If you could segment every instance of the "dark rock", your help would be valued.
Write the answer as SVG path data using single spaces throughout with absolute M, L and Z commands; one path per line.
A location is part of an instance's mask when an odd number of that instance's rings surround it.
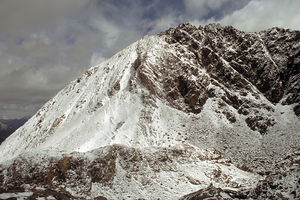
M 296 115 L 299 116 L 300 116 L 300 105 L 296 105 L 293 109 Z
M 300 69 L 300 50 L 292 47 L 300 42 L 299 36 L 300 32 L 274 28 L 256 33 L 247 33 L 239 31 L 231 27 L 223 27 L 219 25 L 211 25 L 197 28 L 188 24 L 178 26 L 176 29 L 170 29 L 162 34 L 169 36 L 165 41 L 175 41 L 190 50 L 195 56 L 200 67 L 204 67 L 212 78 L 216 80 L 230 89 L 249 91 L 250 87 L 249 83 L 253 84 L 271 103 L 278 103 L 284 96 L 288 97 L 284 104 L 295 104 L 300 105 L 300 79 L 298 78 Z M 233 98 L 227 98 L 236 109 L 241 105 L 237 100 L 237 96 L 229 96 Z M 225 51 L 229 43 L 233 51 Z M 298 106 L 293 110 L 299 115 Z M 227 61 L 228 65 L 224 63 L 223 59 Z M 247 95 L 244 91 L 242 96 Z M 185 95 L 186 91 L 181 90 Z M 190 35 L 195 36 L 192 39 Z
M 217 188 L 212 185 L 208 186 L 208 187 L 195 192 L 187 195 L 179 199 L 182 200 L 197 200 L 214 199 L 218 200 L 225 199 L 229 199 L 227 200 L 234 199 L 248 199 L 247 192 L 243 192 L 230 190 L 226 190 L 219 188 Z

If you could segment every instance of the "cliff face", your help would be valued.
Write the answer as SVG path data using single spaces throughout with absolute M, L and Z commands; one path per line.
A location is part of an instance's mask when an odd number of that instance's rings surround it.
M 0 183 L 3 187 L 3 193 L 14 190 L 14 187 L 34 191 L 32 195 L 43 194 L 70 195 L 74 198 L 98 197 L 112 199 L 162 198 L 167 199 L 175 199 L 213 184 L 208 189 L 197 191 L 199 195 L 207 191 L 220 194 L 227 188 L 239 195 L 254 197 L 254 188 L 258 188 L 267 173 L 279 173 L 272 170 L 280 160 L 300 149 L 299 90 L 300 32 L 274 28 L 256 33 L 245 33 L 230 27 L 224 27 L 214 24 L 197 28 L 188 24 L 183 24 L 156 35 L 146 37 L 136 42 L 99 65 L 92 68 L 71 83 L 48 102 L 22 127 L 6 140 L 0 147 Z M 296 187 L 290 187 L 285 191 L 278 190 L 283 196 L 293 195 Z M 298 171 L 292 174 L 292 178 L 299 175 Z M 44 188 L 39 193 L 36 188 Z
M 254 86 L 273 104 L 280 102 L 285 105 L 295 104 L 294 109 L 295 113 L 299 116 L 299 84 L 300 54 L 300 32 L 276 28 L 270 29 L 256 33 L 247 33 L 239 31 L 231 27 L 223 27 L 219 25 L 211 25 L 197 28 L 188 24 L 186 25 L 181 25 L 175 29 L 170 29 L 163 33 L 167 35 L 166 41 L 173 46 L 179 51 L 186 51 L 192 54 L 198 68 L 205 69 L 208 75 L 231 91 L 248 92 L 253 92 L 250 83 Z M 241 103 L 236 100 L 234 106 L 239 107 Z

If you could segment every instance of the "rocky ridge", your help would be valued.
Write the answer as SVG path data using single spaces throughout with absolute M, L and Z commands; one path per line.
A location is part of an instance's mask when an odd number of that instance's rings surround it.
M 247 98 L 247 93 L 251 93 L 256 98 L 260 98 L 256 93 L 261 93 L 273 104 L 280 102 L 284 105 L 294 104 L 294 108 L 295 114 L 299 115 L 299 110 L 300 102 L 299 95 L 300 43 L 300 32 L 274 28 L 256 33 L 246 33 L 230 27 L 225 27 L 215 24 L 197 28 L 189 24 L 182 24 L 176 28 L 172 28 L 161 34 L 167 35 L 166 41 L 171 44 L 173 48 L 177 49 L 177 57 L 187 57 L 191 62 L 196 64 L 197 69 L 180 62 L 174 62 L 181 66 L 182 70 L 176 73 L 181 74 L 177 81 L 170 81 L 179 84 L 178 88 L 180 93 L 189 105 L 193 113 L 201 111 L 195 107 L 203 105 L 206 99 L 215 95 L 222 98 L 223 102 L 235 108 L 239 114 L 248 115 L 247 107 L 256 108 L 261 107 L 270 111 L 273 109 L 267 105 L 261 104 L 256 105 Z M 252 123 L 251 118 L 247 118 L 248 124 L 252 129 L 262 132 L 266 131 L 265 127 L 260 127 L 258 123 Z M 187 82 L 191 75 L 196 77 L 194 82 Z M 198 72 L 199 68 L 205 70 L 206 74 L 202 75 Z M 217 94 L 217 88 L 221 88 L 225 94 Z M 268 126 L 273 124 L 268 120 L 263 122 Z M 207 87 L 211 84 L 216 87 Z M 174 98 L 174 93 L 169 95 Z M 189 57 L 186 53 L 190 53 Z M 169 64 L 173 64 L 171 60 Z

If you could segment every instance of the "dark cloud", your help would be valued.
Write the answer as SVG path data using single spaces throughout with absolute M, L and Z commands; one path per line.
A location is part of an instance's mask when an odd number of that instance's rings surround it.
M 276 0 L 238 0 L 152 0 L 146 1 L 140 0 L 20 0 L 0 0 L 0 114 L 0 118 L 20 117 L 33 114 L 40 106 L 53 96 L 70 81 L 76 78 L 92 65 L 100 62 L 145 35 L 156 33 L 183 22 L 190 22 L 197 25 L 212 22 L 220 22 L 224 24 L 233 25 L 245 30 L 255 30 L 270 26 L 280 25 L 288 27 L 299 28 L 298 24 L 299 20 L 296 9 L 299 8 L 299 1 L 295 0 L 282 1 Z M 263 17 L 264 21 L 258 21 Z M 281 13 L 278 17 L 276 13 Z

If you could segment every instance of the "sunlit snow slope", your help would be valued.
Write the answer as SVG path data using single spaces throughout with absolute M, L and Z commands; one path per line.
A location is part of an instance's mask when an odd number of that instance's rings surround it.
M 163 45 L 166 45 L 162 38 L 155 36 L 150 36 L 133 44 L 127 48 L 101 64 L 90 69 L 81 77 L 74 81 L 56 95 L 53 99 L 48 102 L 21 128 L 5 141 L 1 147 L 1 160 L 10 159 L 22 152 L 35 149 L 52 148 L 65 151 L 86 151 L 112 144 L 122 144 L 130 146 L 141 146 L 160 145 L 164 146 L 171 144 L 178 143 L 175 138 L 168 140 L 163 140 L 163 133 L 158 133 L 147 136 L 147 133 L 152 126 L 146 127 L 145 123 L 147 120 L 146 114 L 148 105 L 143 102 L 143 97 L 150 94 L 140 83 L 131 83 L 134 81 L 138 82 L 138 78 L 133 66 L 138 54 L 138 49 L 141 51 L 151 51 L 153 55 L 151 62 L 155 63 L 163 51 Z M 157 117 L 155 128 L 159 130 L 165 130 L 173 126 L 168 122 L 168 118 L 174 118 L 167 113 L 161 112 L 164 108 L 163 103 L 159 108 L 153 109 L 153 118 Z M 161 114 L 165 114 L 167 116 L 159 120 Z M 131 85 L 136 84 L 135 88 Z

